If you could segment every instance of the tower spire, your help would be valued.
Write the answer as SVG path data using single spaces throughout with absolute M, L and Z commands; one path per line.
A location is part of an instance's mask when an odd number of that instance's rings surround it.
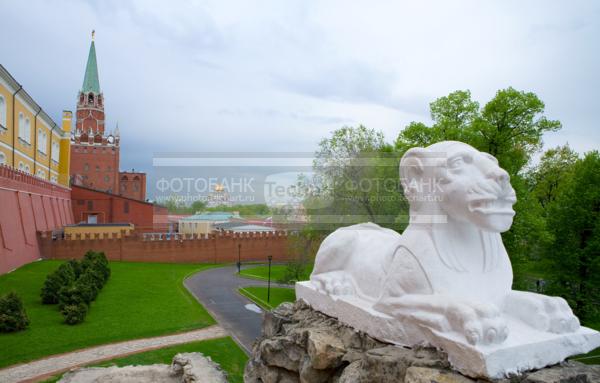
M 100 93 L 99 79 L 98 72 L 96 55 L 95 46 L 94 39 L 95 41 L 95 32 L 93 29 L 92 34 L 92 40 L 89 52 L 86 68 L 82 89 L 82 93 L 87 93 L 92 92 L 96 94 Z

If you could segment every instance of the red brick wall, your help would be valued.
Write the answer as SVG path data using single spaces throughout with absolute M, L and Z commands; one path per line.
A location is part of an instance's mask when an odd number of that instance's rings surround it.
M 162 206 L 154 205 L 154 214 L 153 218 L 154 232 L 165 232 L 169 231 L 169 213 L 167 208 Z
M 79 101 L 77 105 L 76 118 L 76 130 L 88 133 L 91 129 L 94 135 L 98 132 L 103 135 L 105 128 L 105 112 L 104 114 L 103 95 L 98 95 L 94 96 L 94 102 L 90 104 L 89 101 L 88 94 L 79 93 Z
M 0 275 L 40 258 L 40 250 L 36 232 L 41 230 L 46 231 L 60 228 L 65 225 L 73 223 L 69 189 L 48 182 L 5 166 L 0 166 Z
M 133 223 L 138 231 L 153 231 L 153 214 L 154 206 L 150 203 L 140 201 L 127 198 L 121 196 L 94 190 L 84 187 L 73 185 L 71 194 L 73 214 L 73 217 L 76 223 L 82 222 L 86 222 L 88 214 L 95 214 L 99 217 L 97 223 Z
M 39 239 L 41 244 L 43 259 L 79 259 L 89 250 L 103 251 L 110 260 L 141 262 L 188 263 L 227 263 L 238 262 L 238 245 L 242 244 L 240 253 L 242 262 L 253 261 L 266 261 L 269 255 L 273 256 L 273 261 L 284 261 L 288 259 L 288 253 L 287 236 L 283 233 L 271 233 L 223 234 L 211 235 L 206 238 L 193 238 L 189 235 L 186 239 L 154 240 L 144 239 L 140 233 L 120 239 L 97 236 L 93 239 L 89 236 L 72 240 L 62 239 L 53 240 L 48 233 L 42 232 Z
M 146 174 L 138 172 L 119 172 L 119 194 L 126 197 L 135 199 L 143 201 L 146 199 Z
M 70 175 L 80 175 L 82 178 L 83 186 L 100 190 L 115 193 L 119 192 L 118 176 L 119 168 L 119 147 L 110 145 L 89 145 L 72 143 L 71 148 Z

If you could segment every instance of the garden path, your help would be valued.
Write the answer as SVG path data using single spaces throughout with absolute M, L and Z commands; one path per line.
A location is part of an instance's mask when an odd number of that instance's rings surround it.
M 221 267 L 203 270 L 189 277 L 184 281 L 184 285 L 211 314 L 217 321 L 246 352 L 250 354 L 255 339 L 261 335 L 261 331 L 263 314 L 262 310 L 247 298 L 238 293 L 239 287 L 256 286 L 268 286 L 266 281 L 245 278 L 238 275 L 236 266 Z M 291 287 L 273 282 L 271 286 Z M 241 268 L 260 266 L 254 264 L 245 265 Z
M 135 353 L 185 343 L 223 337 L 230 335 L 220 326 L 214 325 L 209 327 L 187 332 L 164 336 L 140 339 L 98 346 L 63 354 L 53 356 L 6 368 L 0 370 L 0 382 L 4 383 L 38 381 L 44 378 L 59 374 L 76 367 L 124 356 Z

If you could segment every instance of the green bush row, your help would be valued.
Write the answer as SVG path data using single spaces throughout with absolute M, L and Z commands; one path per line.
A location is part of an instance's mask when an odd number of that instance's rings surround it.
M 29 321 L 21 300 L 19 296 L 13 292 L 11 292 L 0 297 L 0 333 L 19 331 L 28 327 Z
M 58 304 L 60 310 L 67 324 L 76 324 L 83 321 L 89 308 L 89 304 L 96 299 L 99 292 L 110 277 L 110 270 L 107 258 L 103 252 L 98 252 L 88 251 L 81 261 L 71 260 L 63 264 L 54 272 L 48 275 L 41 292 L 42 302 L 46 304 Z

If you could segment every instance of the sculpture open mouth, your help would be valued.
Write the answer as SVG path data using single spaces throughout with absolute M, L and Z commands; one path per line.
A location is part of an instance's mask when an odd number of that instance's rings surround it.
M 492 197 L 487 198 L 481 198 L 470 201 L 468 207 L 470 212 L 482 214 L 487 215 L 509 215 L 514 216 L 515 214 L 514 209 L 513 211 L 512 206 L 516 201 L 514 197 L 500 198 Z

